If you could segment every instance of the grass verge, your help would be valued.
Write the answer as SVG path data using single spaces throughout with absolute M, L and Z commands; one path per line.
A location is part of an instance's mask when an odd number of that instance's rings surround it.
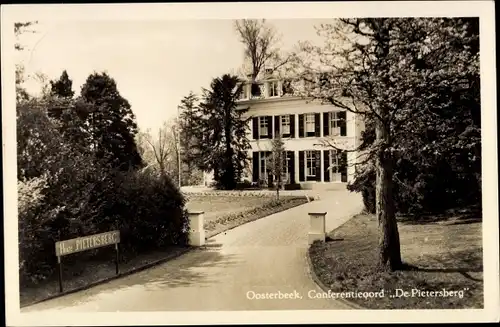
M 216 220 L 220 217 L 232 214 L 237 214 L 242 213 L 256 207 L 258 207 L 272 199 L 269 195 L 265 196 L 246 195 L 191 195 L 186 205 L 188 211 L 204 211 L 204 219 L 206 222 Z
M 399 222 L 402 258 L 406 265 L 407 269 L 394 272 L 382 272 L 377 269 L 378 245 L 378 235 L 377 222 L 374 216 L 362 214 L 356 216 L 340 227 L 329 234 L 326 242 L 317 242 L 310 247 L 309 253 L 314 271 L 319 280 L 334 292 L 379 292 L 384 290 L 383 297 L 369 297 L 349 298 L 348 300 L 362 307 L 370 309 L 451 309 L 484 308 L 481 228 L 481 223 L 476 220 L 471 223 L 457 222 L 451 217 L 438 222 L 424 223 Z
M 63 260 L 63 293 L 59 293 L 59 288 L 58 275 L 57 271 L 50 277 L 46 280 L 34 285 L 20 289 L 20 306 L 24 307 L 61 295 L 70 293 L 91 287 L 103 282 L 130 274 L 163 262 L 176 257 L 188 251 L 191 247 L 173 247 L 164 251 L 158 251 L 145 254 L 140 254 L 119 264 L 119 275 L 116 275 L 113 253 L 110 253 L 110 260 L 106 261 L 89 261 L 84 263 L 80 262 L 73 265 L 65 265 Z
M 274 198 L 269 199 L 260 206 L 252 208 L 242 212 L 224 215 L 210 221 L 205 222 L 206 238 L 209 238 L 218 234 L 226 231 L 249 222 L 257 220 L 273 214 L 307 203 L 308 201 L 306 197 L 297 197 L 288 196 L 280 198 L 280 201 L 276 201 Z

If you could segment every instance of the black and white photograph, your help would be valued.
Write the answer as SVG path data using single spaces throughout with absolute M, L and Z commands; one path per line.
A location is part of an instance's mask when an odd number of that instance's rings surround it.
M 266 323 L 407 322 L 475 322 L 500 320 L 495 51 L 493 1 L 369 2 L 344 3 L 224 3 L 32 5 L 2 5 L 2 114 L 6 312 L 8 326 Z

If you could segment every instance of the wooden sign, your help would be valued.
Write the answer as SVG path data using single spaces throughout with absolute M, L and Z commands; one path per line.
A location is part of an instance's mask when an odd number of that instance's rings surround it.
M 56 256 L 62 256 L 74 253 L 93 249 L 101 247 L 119 243 L 120 241 L 120 231 L 111 231 L 105 233 L 97 234 L 68 240 L 56 242 L 55 246 L 56 248 Z
M 119 252 L 118 245 L 120 241 L 120 232 L 116 230 L 112 231 L 88 236 L 62 241 L 56 242 L 55 246 L 55 250 L 58 261 L 59 271 L 59 282 L 60 292 L 63 292 L 62 273 L 62 266 L 61 257 L 65 255 L 98 248 L 115 244 L 115 251 L 116 255 L 115 258 L 116 274 L 119 274 L 118 260 L 119 256 Z

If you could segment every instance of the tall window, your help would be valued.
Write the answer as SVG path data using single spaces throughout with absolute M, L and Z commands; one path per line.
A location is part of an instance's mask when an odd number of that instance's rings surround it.
M 308 177 L 315 176 L 316 176 L 316 163 L 315 152 L 313 151 L 306 151 L 306 174 Z
M 267 177 L 267 169 L 266 165 L 267 157 L 265 152 L 260 152 L 260 179 L 266 179 Z
M 338 114 L 338 112 L 330 112 L 330 135 L 333 136 L 339 136 L 340 134 L 340 122 L 341 120 Z
M 270 97 L 274 97 L 279 96 L 278 81 L 272 81 L 268 83 L 269 87 L 269 95 Z
M 342 164 L 342 151 L 332 150 L 330 150 L 330 177 L 331 175 L 330 180 L 333 182 L 341 182 L 342 180 L 342 175 L 346 173 L 347 168 L 345 164 L 346 163 Z
M 339 173 L 339 155 L 336 150 L 330 150 L 330 166 L 332 174 Z
M 290 134 L 290 116 L 288 115 L 283 115 L 285 116 L 281 116 L 281 133 L 285 135 Z
M 263 116 L 265 117 L 259 117 L 259 123 L 260 129 L 259 134 L 262 135 L 268 135 L 268 122 L 267 117 Z
M 285 160 L 283 160 L 283 166 L 284 164 L 283 171 L 284 178 L 283 182 L 286 183 L 290 182 L 289 169 L 289 165 L 291 160 L 292 160 L 285 152 Z
M 291 159 L 285 152 L 285 157 L 283 161 L 283 166 L 284 164 L 283 170 L 283 172 L 286 176 L 289 172 L 289 166 Z
M 315 131 L 315 117 L 314 113 L 310 113 L 312 114 L 306 114 L 305 117 L 306 129 L 306 133 L 314 133 Z

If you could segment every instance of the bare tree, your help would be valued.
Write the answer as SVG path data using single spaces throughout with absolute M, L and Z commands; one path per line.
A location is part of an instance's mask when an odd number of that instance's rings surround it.
M 378 219 L 380 235 L 379 262 L 382 269 L 395 270 L 402 266 L 399 235 L 397 225 L 392 188 L 393 135 L 395 130 L 393 119 L 402 104 L 401 100 L 411 100 L 403 86 L 397 87 L 393 80 L 402 80 L 411 74 L 411 68 L 402 66 L 406 63 L 402 59 L 409 55 L 405 47 L 407 34 L 403 28 L 409 26 L 408 21 L 385 19 L 342 19 L 327 25 L 322 25 L 318 30 L 325 38 L 325 46 L 317 47 L 307 44 L 302 44 L 305 55 L 304 68 L 313 78 L 305 83 L 305 93 L 309 96 L 362 116 L 366 124 L 374 124 L 376 132 L 376 140 L 366 154 L 367 163 L 374 166 L 376 171 L 376 215 Z M 327 141 L 328 145 L 337 148 L 333 143 Z
M 374 132 L 354 151 L 362 150 L 366 164 L 363 170 L 365 175 L 371 172 L 375 173 L 375 209 L 379 227 L 379 264 L 383 270 L 395 270 L 403 267 L 402 263 L 393 187 L 396 181 L 395 168 L 399 159 L 410 158 L 417 160 L 411 155 L 430 147 L 436 156 L 450 148 L 449 138 L 443 138 L 443 146 L 437 147 L 433 141 L 414 146 L 416 140 L 423 136 L 415 133 L 433 128 L 445 136 L 448 126 L 454 126 L 451 119 L 436 119 L 456 101 L 448 97 L 455 92 L 452 86 L 461 84 L 473 72 L 477 71 L 478 58 L 464 42 L 472 42 L 476 36 L 472 33 L 466 39 L 468 29 L 474 30 L 469 22 L 462 19 L 428 18 L 367 18 L 363 19 L 339 19 L 318 28 L 318 34 L 324 36 L 324 46 L 303 45 L 303 69 L 316 77 L 306 84 L 304 95 L 332 105 L 362 117 L 367 129 Z M 341 148 L 331 141 L 326 141 L 329 146 Z M 458 105 L 449 111 L 456 113 Z
M 153 135 L 149 129 L 144 132 L 139 132 L 137 136 L 137 142 L 140 155 L 146 163 L 145 169 L 151 169 L 158 172 L 161 176 L 168 176 L 175 180 L 177 165 L 177 139 L 175 131 L 175 121 L 164 122 L 158 130 L 157 134 Z
M 275 28 L 267 23 L 265 19 L 260 20 L 250 19 L 236 20 L 234 26 L 245 48 L 245 59 L 249 61 L 250 67 L 245 68 L 245 75 L 250 75 L 252 83 L 254 83 L 265 68 L 269 73 L 273 73 L 292 61 L 296 56 L 292 53 L 284 55 L 278 46 L 280 39 Z

